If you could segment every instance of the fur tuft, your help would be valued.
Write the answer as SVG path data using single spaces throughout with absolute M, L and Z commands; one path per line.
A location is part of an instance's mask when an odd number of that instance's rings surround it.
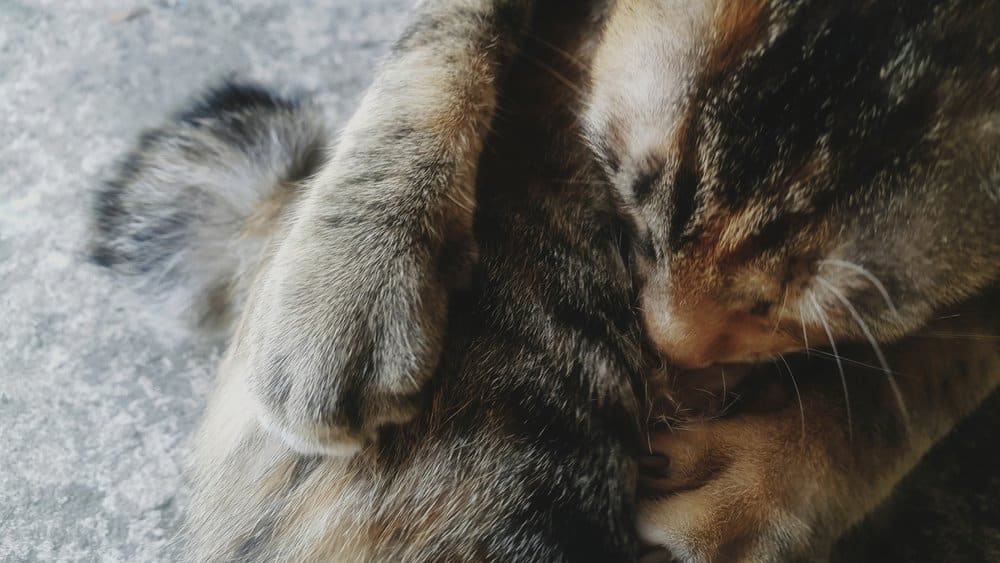
M 113 177 L 98 191 L 94 209 L 95 221 L 89 252 L 94 262 L 135 279 L 139 292 L 160 304 L 189 325 L 225 333 L 242 309 L 248 286 L 284 210 L 295 199 L 300 183 L 321 166 L 328 141 L 321 113 L 311 104 L 277 96 L 256 85 L 228 82 L 213 89 L 177 113 L 161 127 L 147 131 L 118 166 Z

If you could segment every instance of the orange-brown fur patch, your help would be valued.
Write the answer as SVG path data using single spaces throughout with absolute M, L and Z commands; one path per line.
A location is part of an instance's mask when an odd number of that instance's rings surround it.
M 731 66 L 736 60 L 755 45 L 766 32 L 766 4 L 760 0 L 742 0 L 740 1 L 723 1 L 718 5 L 717 14 L 712 23 L 712 30 L 714 43 L 705 68 L 712 74 L 720 73 Z

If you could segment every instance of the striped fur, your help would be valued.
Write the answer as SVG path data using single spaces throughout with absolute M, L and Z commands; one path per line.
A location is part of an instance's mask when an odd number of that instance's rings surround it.
M 674 429 L 651 437 L 652 450 L 671 461 L 667 472 L 645 478 L 650 496 L 640 507 L 640 534 L 684 561 L 773 561 L 819 557 L 841 533 L 875 507 L 928 449 L 1000 384 L 996 290 L 1000 273 L 1000 9 L 988 0 L 781 1 L 777 0 L 674 2 L 623 0 L 615 4 L 595 62 L 586 118 L 588 138 L 637 230 L 637 264 L 646 332 L 659 351 L 681 366 L 698 369 L 734 362 L 781 361 L 779 385 L 758 373 L 736 392 L 744 398 L 720 419 L 686 422 L 693 404 L 675 397 Z M 850 358 L 841 383 L 840 362 L 782 357 L 809 347 L 827 347 Z M 710 367 L 698 375 L 726 380 L 747 367 Z M 964 302 L 960 319 L 951 319 L 948 309 Z M 775 372 L 766 364 L 751 371 Z
M 327 163 L 310 157 L 322 136 L 304 107 L 236 87 L 202 105 L 204 128 L 177 119 L 143 143 L 101 201 L 97 259 L 130 273 L 169 272 L 158 291 L 182 295 L 197 318 L 228 319 L 246 303 L 196 442 L 189 533 L 193 558 L 201 560 L 407 560 L 621 561 L 635 558 L 635 485 L 643 369 L 631 274 L 638 274 L 646 332 L 659 349 L 681 364 L 764 359 L 828 339 L 863 364 L 882 361 L 855 342 L 870 332 L 897 373 L 897 390 L 862 367 L 847 367 L 844 377 L 857 392 L 843 398 L 838 365 L 791 357 L 789 367 L 801 377 L 778 384 L 751 367 L 740 403 L 720 419 L 699 420 L 657 395 L 654 418 L 682 416 L 685 433 L 653 431 L 639 515 L 641 537 L 683 561 L 772 561 L 822 556 L 836 538 L 885 498 L 926 450 L 998 384 L 1000 359 L 989 341 L 927 342 L 915 330 L 993 334 L 1000 260 L 997 121 L 997 17 L 986 0 L 850 2 L 618 0 L 612 3 L 427 0 L 393 51 Z M 199 135 L 200 148 L 273 155 L 283 166 L 262 174 L 225 240 L 245 240 L 243 259 L 200 270 L 173 235 L 205 217 L 170 222 L 170 208 L 189 209 L 188 200 L 150 199 L 150 192 L 174 195 L 147 163 L 183 164 L 190 155 L 171 152 L 182 137 Z M 270 129 L 241 126 L 256 115 L 287 121 L 301 150 L 253 149 Z M 965 299 L 960 320 L 929 321 Z M 910 418 L 895 410 L 896 390 L 905 398 Z M 200 192 L 211 195 L 225 182 L 213 180 Z M 180 283 L 203 271 L 200 285 Z
M 603 185 L 540 181 L 594 173 L 588 154 L 573 135 L 578 99 L 551 75 L 537 73 L 538 63 L 583 82 L 583 69 L 570 65 L 559 49 L 585 55 L 602 11 L 579 1 L 546 3 L 534 17 L 529 1 L 428 1 L 421 4 L 413 23 L 390 54 L 330 158 L 303 182 L 287 213 L 271 213 L 274 251 L 260 250 L 251 298 L 225 357 L 195 445 L 191 469 L 192 504 L 186 533 L 194 560 L 285 561 L 571 561 L 635 559 L 635 462 L 640 441 L 640 327 L 630 307 L 635 296 L 620 244 L 625 230 Z M 496 118 L 496 94 L 502 82 L 513 114 Z M 123 183 L 134 199 L 145 197 L 146 183 Z M 474 239 L 482 244 L 477 267 L 469 268 Z M 473 191 L 483 203 L 472 233 Z M 563 154 L 552 162 L 535 161 L 534 154 Z M 229 108 L 220 103 L 211 108 L 222 116 Z M 535 162 L 531 167 L 511 167 L 510 162 Z
M 296 228 L 321 238 L 315 228 L 351 229 L 354 221 L 370 226 L 365 235 L 377 251 L 378 235 L 399 246 L 398 253 L 425 252 L 430 235 L 404 245 L 390 239 L 401 232 L 393 221 L 415 222 L 436 205 L 454 214 L 453 196 L 427 189 L 418 207 L 390 213 L 379 206 L 417 198 L 419 185 L 393 183 L 440 171 L 409 160 L 442 148 L 430 125 L 443 128 L 448 120 L 437 116 L 406 132 L 397 148 L 388 147 L 408 113 L 393 118 L 394 92 L 420 93 L 424 77 L 436 78 L 441 61 L 427 59 L 460 33 L 440 26 L 468 24 L 464 19 L 426 22 L 419 18 L 402 42 L 428 53 L 395 50 L 329 164 L 305 189 L 309 191 L 288 234 L 259 280 L 262 284 L 220 370 L 220 378 L 195 445 L 190 537 L 197 560 L 472 561 L 626 561 L 634 559 L 635 457 L 639 442 L 639 330 L 631 309 L 631 282 L 617 242 L 623 236 L 607 191 L 598 185 L 574 187 L 537 183 L 538 177 L 565 177 L 589 166 L 585 152 L 546 132 L 572 129 L 571 100 L 547 95 L 560 87 L 525 61 L 542 59 L 554 67 L 567 64 L 547 48 L 527 45 L 528 54 L 508 70 L 508 99 L 522 108 L 518 116 L 496 122 L 491 154 L 479 164 L 480 212 L 476 239 L 481 242 L 480 262 L 469 290 L 454 297 L 445 349 L 425 408 L 408 425 L 386 427 L 354 457 L 303 455 L 255 416 L 254 355 L 245 352 L 261 319 L 252 310 L 268 299 L 268 278 L 284 267 L 282 250 L 310 248 L 322 239 L 298 238 Z M 544 176 L 507 166 L 538 152 L 564 153 L 565 160 L 550 164 Z M 343 177 L 364 179 L 363 170 L 380 177 L 373 191 L 341 194 L 331 189 Z M 544 34 L 570 50 L 586 27 L 580 22 L 567 31 L 553 30 Z M 329 296 L 337 288 L 295 269 L 312 291 L 307 296 Z M 592 15 L 580 5 L 562 4 L 560 14 L 584 22 Z M 429 186 L 453 191 L 450 175 Z M 332 262 L 323 275 L 337 276 L 344 265 Z M 398 330 L 411 328 L 405 316 L 393 315 Z M 413 66 L 422 58 L 432 65 L 426 74 Z M 361 284 L 343 298 L 355 298 L 369 287 Z M 538 16 L 540 22 L 556 21 L 549 10 Z M 406 304 L 390 284 L 387 296 Z M 328 242 L 328 254 L 346 250 Z M 377 257 L 350 256 L 366 264 Z M 385 112 L 380 121 L 365 113 Z M 358 400 L 372 400 L 364 388 Z M 313 256 L 316 264 L 333 258 Z
M 830 337 L 839 340 L 894 340 L 922 325 L 939 308 L 965 300 L 1000 280 L 1000 239 L 993 232 L 1000 219 L 1000 15 L 990 0 L 856 0 L 834 3 L 807 0 L 666 2 L 619 1 L 597 58 L 587 118 L 588 136 L 640 230 L 645 256 L 643 302 L 650 339 L 677 363 L 695 367 L 720 362 L 767 360 Z M 856 322 L 845 298 L 866 326 Z

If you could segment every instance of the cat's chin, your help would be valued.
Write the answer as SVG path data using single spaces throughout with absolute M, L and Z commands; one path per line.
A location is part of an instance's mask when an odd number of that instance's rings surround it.
M 717 363 L 700 369 L 687 369 L 665 364 L 661 365 L 652 378 L 659 382 L 656 388 L 649 390 L 654 394 L 655 418 L 670 421 L 691 421 L 730 415 L 747 409 L 756 411 L 767 410 L 778 407 L 787 400 L 786 394 L 782 389 L 782 372 L 778 363 L 769 362 L 751 363 Z
M 714 363 L 707 366 L 693 369 L 689 368 L 677 368 L 673 370 L 672 377 L 676 380 L 676 384 L 682 388 L 695 389 L 699 392 L 717 395 L 722 395 L 734 390 L 752 375 L 761 371 L 761 365 L 750 363 Z

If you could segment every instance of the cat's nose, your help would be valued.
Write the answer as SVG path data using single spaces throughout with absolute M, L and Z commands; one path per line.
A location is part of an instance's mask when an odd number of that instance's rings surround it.
M 702 300 L 678 303 L 655 293 L 651 296 L 644 296 L 642 304 L 643 318 L 649 342 L 663 357 L 682 369 L 702 369 L 714 364 L 727 363 L 755 362 L 800 348 L 797 342 L 784 331 L 775 330 L 775 322 L 747 313 L 730 310 L 710 300 Z
M 647 335 L 651 343 L 660 354 L 676 366 L 685 369 L 702 369 L 727 359 L 731 351 L 732 336 L 726 328 L 726 323 L 721 319 L 714 319 L 709 315 L 683 315 L 668 307 L 648 303 L 643 307 Z
M 699 334 L 686 333 L 681 335 L 661 332 L 656 335 L 651 335 L 654 339 L 655 345 L 666 358 L 674 365 L 679 368 L 689 370 L 697 370 L 706 368 L 727 359 L 726 344 L 730 339 L 729 335 L 724 333 L 711 334 L 700 330 Z

